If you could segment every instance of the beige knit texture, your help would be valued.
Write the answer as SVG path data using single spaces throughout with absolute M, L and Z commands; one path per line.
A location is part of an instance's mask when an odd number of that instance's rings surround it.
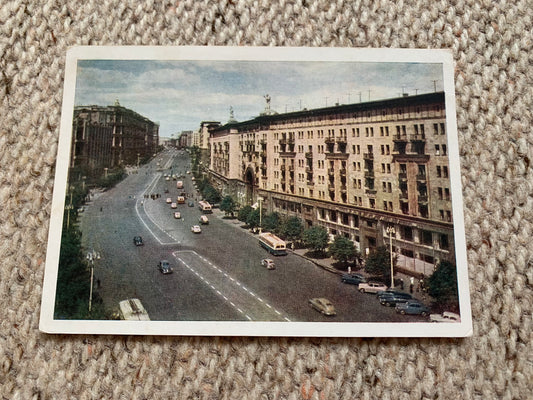
M 127 0 L 35 1 L 8 0 L 0 3 L 0 351 L 0 397 L 7 399 L 336 399 L 533 399 L 533 243 L 531 239 L 533 224 L 533 126 L 533 4 L 531 0 L 471 1 L 298 0 L 148 1 Z M 330 339 L 56 336 L 39 333 L 38 322 L 61 111 L 65 52 L 72 45 L 243 45 L 444 48 L 454 51 L 458 125 L 470 283 L 475 337 L 464 339 Z

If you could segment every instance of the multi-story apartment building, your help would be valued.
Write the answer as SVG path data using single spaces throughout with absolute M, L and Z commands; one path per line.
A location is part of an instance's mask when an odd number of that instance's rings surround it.
M 453 225 L 445 117 L 444 92 L 434 93 L 287 113 L 261 116 L 248 121 L 227 124 L 211 130 L 211 158 L 210 171 L 213 182 L 223 193 L 232 195 L 242 204 L 256 203 L 259 197 L 265 209 L 300 217 L 307 227 L 314 225 L 324 226 L 332 236 L 343 235 L 352 239 L 363 254 L 372 248 L 392 241 L 393 249 L 404 259 L 406 268 L 416 268 L 416 260 L 422 260 L 430 266 L 445 258 L 455 263 Z
M 78 106 L 74 107 L 72 148 L 71 155 L 71 167 L 81 167 L 86 168 L 90 171 L 97 171 L 104 168 L 110 168 L 125 164 L 137 164 L 141 158 L 154 154 L 158 145 L 159 135 L 159 125 L 133 111 L 121 106 L 117 100 L 113 106 Z

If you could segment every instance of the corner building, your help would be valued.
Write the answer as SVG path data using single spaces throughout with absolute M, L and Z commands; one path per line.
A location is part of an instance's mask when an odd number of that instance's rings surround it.
M 315 225 L 325 226 L 331 236 L 342 235 L 352 239 L 363 255 L 375 247 L 392 243 L 393 250 L 398 256 L 398 267 L 430 275 L 439 260 L 448 260 L 455 263 L 453 225 L 445 117 L 444 92 L 434 93 L 281 114 L 263 115 L 248 121 L 227 124 L 211 130 L 210 145 L 210 173 L 213 183 L 225 195 L 230 194 L 241 204 L 254 204 L 261 198 L 264 210 L 301 217 L 306 228 Z
M 122 165 L 135 165 L 144 157 L 150 156 L 156 152 L 159 139 L 159 125 L 131 110 L 121 106 L 117 100 L 113 106 L 74 106 L 72 147 L 71 154 L 71 167 L 79 167 L 86 168 L 90 171 L 96 171 L 105 168 L 111 168 Z

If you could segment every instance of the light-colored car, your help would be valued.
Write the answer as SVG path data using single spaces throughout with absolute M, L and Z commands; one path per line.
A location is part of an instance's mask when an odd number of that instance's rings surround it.
M 191 227 L 191 231 L 194 233 L 201 233 L 201 227 L 199 225 L 195 225 Z
M 378 293 L 376 292 L 387 290 L 387 286 L 381 283 L 377 282 L 363 282 L 358 285 L 358 290 L 362 293 Z
M 181 213 L 179 212 L 174 212 L 174 218 L 176 219 L 180 219 L 181 217 Z
M 440 314 L 430 314 L 430 321 L 433 322 L 448 322 L 457 323 L 461 322 L 460 314 L 459 316 L 458 314 L 451 312 L 447 312 L 447 311 Z
M 313 298 L 309 300 L 309 304 L 316 310 L 327 316 L 333 316 L 337 314 L 333 305 L 328 299 L 324 298 Z
M 275 269 L 275 265 L 273 260 L 268 258 L 266 259 L 262 259 L 261 261 L 261 265 L 265 267 L 269 270 L 271 270 Z
M 209 224 L 209 220 L 208 220 L 207 216 L 203 215 L 201 217 L 200 215 L 199 221 L 200 223 L 205 225 Z
M 178 208 L 177 207 L 177 204 L 173 202 L 171 204 L 171 208 L 174 209 Z
M 170 198 L 166 198 L 166 202 L 167 204 L 171 204 L 172 203 L 172 199 L 169 197 Z

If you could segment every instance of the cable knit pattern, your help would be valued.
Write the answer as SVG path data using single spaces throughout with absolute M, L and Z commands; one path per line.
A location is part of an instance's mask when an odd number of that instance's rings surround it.
M 533 3 L 529 0 L 386 1 L 382 0 L 250 0 L 98 1 L 6 0 L 0 4 L 0 327 L 0 397 L 7 399 L 329 399 L 533 399 L 533 240 L 533 149 L 532 113 L 533 105 Z M 57 148 L 66 49 L 74 45 L 233 45 L 452 48 L 455 64 L 458 127 L 474 331 L 474 337 L 460 340 L 432 339 L 329 339 L 52 336 L 37 331 Z

